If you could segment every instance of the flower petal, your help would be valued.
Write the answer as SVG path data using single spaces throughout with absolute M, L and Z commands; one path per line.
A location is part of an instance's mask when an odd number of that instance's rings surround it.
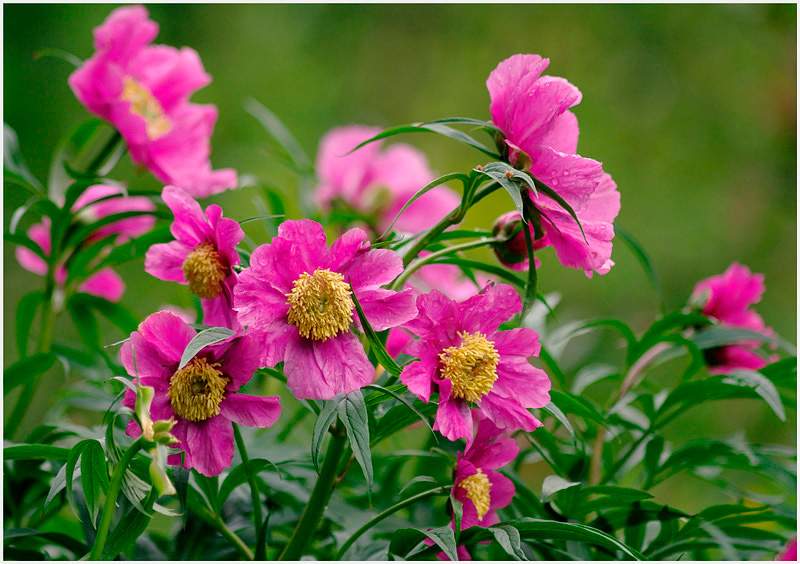
M 192 467 L 205 476 L 212 477 L 217 476 L 226 468 L 230 467 L 233 458 L 234 450 L 233 443 L 234 439 L 233 428 L 230 420 L 223 416 L 218 415 L 204 421 L 189 423 L 187 427 L 185 449 L 191 456 L 191 466 L 187 463 L 187 467 Z
M 227 396 L 220 405 L 221 415 L 240 425 L 263 428 L 272 426 L 278 419 L 281 413 L 280 400 L 279 396 L 259 397 L 235 393 Z

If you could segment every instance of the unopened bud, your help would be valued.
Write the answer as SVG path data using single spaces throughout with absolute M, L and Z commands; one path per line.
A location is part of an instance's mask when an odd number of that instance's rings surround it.
M 494 223 L 492 229 L 492 233 L 497 238 L 507 240 L 494 246 L 494 251 L 500 262 L 513 270 L 523 270 L 527 269 L 528 261 L 527 249 L 524 232 L 521 230 L 526 228 L 518 212 L 509 212 L 497 218 Z
M 167 454 L 166 449 L 163 445 L 159 445 L 149 451 L 152 457 L 152 460 L 149 468 L 152 485 L 155 487 L 159 495 L 175 495 L 176 491 L 166 472 L 166 460 Z

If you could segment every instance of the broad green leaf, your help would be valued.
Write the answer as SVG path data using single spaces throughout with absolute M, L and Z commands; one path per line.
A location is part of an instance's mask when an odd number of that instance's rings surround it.
M 96 318 L 92 312 L 91 308 L 84 304 L 79 294 L 75 294 L 67 301 L 67 308 L 71 318 L 84 344 L 90 349 L 96 351 L 102 351 L 100 340 L 100 330 Z
M 361 467 L 367 481 L 368 489 L 368 495 L 371 496 L 373 484 L 373 471 L 370 447 L 369 420 L 363 395 L 359 389 L 346 395 L 337 406 L 337 410 L 340 420 L 344 423 L 354 456 Z
M 3 375 L 3 380 L 4 394 L 8 394 L 12 390 L 18 386 L 32 382 L 35 377 L 47 371 L 56 362 L 56 356 L 52 353 L 37 353 L 29 357 L 23 358 L 13 364 L 4 370 Z
M 242 463 L 235 468 L 226 476 L 221 485 L 217 497 L 217 505 L 216 510 L 217 514 L 221 514 L 222 506 L 231 494 L 239 485 L 243 484 L 248 480 L 246 463 Z M 275 471 L 279 473 L 279 469 L 271 462 L 265 459 L 250 459 L 249 466 L 255 476 L 267 468 L 272 467 Z
M 181 357 L 178 369 L 185 367 L 190 360 L 205 347 L 224 341 L 235 334 L 235 331 L 222 327 L 211 327 L 200 332 L 188 343 Z
M 563 412 L 570 413 L 581 416 L 586 419 L 590 419 L 601 425 L 606 425 L 605 419 L 589 401 L 582 397 L 558 390 L 550 390 L 551 402 Z
M 211 477 L 207 477 L 201 474 L 194 469 L 193 468 L 192 473 L 196 482 L 207 499 L 210 508 L 214 508 L 217 507 L 217 500 L 219 489 L 219 483 L 218 476 Z
M 523 173 L 504 163 L 498 162 L 488 163 L 483 169 L 474 169 L 495 181 L 503 187 L 511 197 L 517 211 L 521 217 L 525 217 L 525 213 L 524 206 L 522 189 L 512 179 Z
M 448 526 L 427 530 L 422 530 L 410 528 L 400 529 L 393 534 L 389 547 L 389 554 L 395 554 L 399 556 L 405 557 L 427 537 L 434 542 L 439 551 L 443 551 L 449 560 L 454 561 L 458 560 L 456 546 L 454 531 Z
M 4 447 L 3 452 L 3 461 L 26 460 L 57 460 L 66 461 L 69 457 L 71 450 L 67 448 L 49 445 L 35 444 L 28 445 L 17 445 Z
M 541 501 L 546 501 L 552 497 L 556 493 L 562 490 L 580 485 L 580 482 L 571 482 L 559 476 L 551 475 L 545 478 L 542 486 Z
M 101 492 L 107 493 L 109 486 L 109 479 L 104 450 L 98 441 L 94 441 L 87 444 L 81 454 L 81 483 L 92 524 L 96 529 L 97 518 L 100 508 L 100 496 Z
M 522 549 L 519 531 L 514 527 L 506 525 L 499 525 L 497 526 L 489 527 L 489 531 L 494 535 L 495 539 L 506 552 L 515 560 L 527 561 L 529 560 Z
M 324 439 L 331 425 L 334 421 L 336 417 L 338 404 L 344 399 L 344 394 L 337 394 L 334 398 L 326 401 L 316 420 L 312 435 L 311 456 L 313 464 L 318 474 L 320 472 L 319 457 Z

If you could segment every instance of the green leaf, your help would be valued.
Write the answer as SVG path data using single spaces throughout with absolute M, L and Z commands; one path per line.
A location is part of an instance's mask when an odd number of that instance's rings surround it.
M 87 439 L 78 443 L 70 450 L 66 465 L 65 479 L 67 499 L 72 510 L 75 516 L 81 519 L 80 514 L 74 502 L 74 494 L 72 488 L 72 483 L 74 479 L 74 470 L 80 457 L 81 457 L 83 450 L 93 443 L 100 444 L 95 439 Z M 81 472 L 84 472 L 82 467 Z
M 391 127 L 381 132 L 375 136 L 361 143 L 347 153 L 348 155 L 369 143 L 382 139 L 405 133 L 426 132 L 436 133 L 456 140 L 474 148 L 493 158 L 498 160 L 502 157 L 494 152 L 465 133 L 441 124 L 429 122 L 427 124 L 421 123 Z
M 512 526 L 504 525 L 489 527 L 489 531 L 493 534 L 495 539 L 506 552 L 515 560 L 527 561 L 529 560 L 522 549 L 520 534 L 518 530 Z
M 64 50 L 56 48 L 44 48 L 34 52 L 34 60 L 38 60 L 42 58 L 49 57 L 60 59 L 69 63 L 76 68 L 80 68 L 83 64 L 82 60 L 76 56 Z
M 563 412 L 572 413 L 580 416 L 586 419 L 590 419 L 601 425 L 606 425 L 605 419 L 587 399 L 558 390 L 550 390 L 551 402 Z
M 23 358 L 13 364 L 4 370 L 3 379 L 4 394 L 8 394 L 12 390 L 18 386 L 26 384 L 30 382 L 37 376 L 47 371 L 56 362 L 56 355 L 49 353 L 37 353 L 29 357 Z
M 508 193 L 511 197 L 517 211 L 521 217 L 525 217 L 523 195 L 520 186 L 511 179 L 523 174 L 530 179 L 528 175 L 517 170 L 505 163 L 499 162 L 491 162 L 481 169 L 473 169 L 486 176 L 500 184 Z M 510 176 L 505 175 L 510 174 Z
M 101 560 L 113 560 L 124 550 L 140 536 L 144 533 L 151 519 L 148 513 L 139 511 L 129 511 L 123 517 L 109 535 L 101 556 Z M 148 496 L 145 502 L 145 509 L 151 510 L 154 504 L 157 495 L 154 488 Z
M 217 497 L 217 501 L 216 514 L 221 514 L 222 506 L 235 489 L 247 481 L 247 465 L 243 463 L 232 470 L 226 477 L 220 487 Z M 276 465 L 265 459 L 253 459 L 249 461 L 249 467 L 255 476 L 267 468 L 272 467 L 278 473 L 280 472 Z
M 77 294 L 71 299 L 88 308 L 96 310 L 126 334 L 136 331 L 138 324 L 136 317 L 127 309 L 120 305 L 109 301 L 100 297 L 88 294 Z
M 446 124 L 450 123 L 457 124 L 473 125 L 493 132 L 499 134 L 503 133 L 498 127 L 491 122 L 483 121 L 471 118 L 457 117 L 453 117 L 451 118 L 445 118 L 423 122 L 422 125 L 437 124 Z
M 559 476 L 553 475 L 545 477 L 542 487 L 542 492 L 541 497 L 542 501 L 546 501 L 552 497 L 556 493 L 562 490 L 580 485 L 580 482 L 571 482 Z
M 313 165 L 311 161 L 304 151 L 299 143 L 276 115 L 253 98 L 245 100 L 244 105 L 245 110 L 257 120 L 276 141 L 294 166 L 295 170 L 301 173 L 309 174 L 313 174 Z
M 86 346 L 92 350 L 99 351 L 103 350 L 100 344 L 100 330 L 96 319 L 90 308 L 84 304 L 79 294 L 75 294 L 67 301 L 67 308 L 71 318 L 82 340 Z
M 650 258 L 647 254 L 644 249 L 632 235 L 626 230 L 615 224 L 614 229 L 615 235 L 620 237 L 621 240 L 628 246 L 643 268 L 656 293 L 660 310 L 663 314 L 666 310 L 666 306 L 662 289 L 657 275 Z
M 492 274 L 503 280 L 510 282 L 516 285 L 520 288 L 524 288 L 526 284 L 525 280 L 508 270 L 494 265 L 485 264 L 480 262 L 467 259 L 463 259 L 459 257 L 444 257 L 439 259 L 434 260 L 431 264 L 453 264 L 464 268 L 478 270 Z
M 436 443 L 439 443 L 428 420 L 411 402 L 400 395 L 390 388 L 385 388 L 378 385 L 368 385 L 363 388 L 368 388 L 376 390 L 379 392 L 388 394 L 400 401 L 413 411 L 422 422 L 429 428 Z M 377 402 L 370 402 L 369 398 L 373 396 L 372 394 L 365 399 L 366 405 L 371 406 Z M 400 386 L 405 390 L 407 390 L 405 386 Z
M 28 212 L 40 211 L 40 216 L 46 216 L 50 218 L 53 223 L 59 220 L 60 208 L 54 203 L 43 196 L 38 195 L 34 195 L 24 204 L 15 210 L 10 219 L 8 225 L 8 229 L 10 233 L 16 233 L 22 219 Z
M 108 492 L 109 485 L 108 470 L 106 464 L 105 454 L 99 442 L 93 440 L 83 449 L 81 457 L 81 483 L 92 524 L 96 529 L 97 516 L 100 509 L 100 494 Z
M 143 211 L 129 211 L 111 214 L 102 217 L 91 223 L 85 225 L 81 225 L 70 232 L 62 245 L 63 250 L 75 247 L 81 244 L 85 241 L 93 234 L 101 228 L 118 222 L 126 219 L 145 216 L 152 216 L 163 219 L 169 219 L 172 215 L 162 210 L 156 210 L 154 211 L 147 210 Z
M 379 421 L 374 435 L 372 438 L 372 445 L 377 444 L 384 439 L 398 431 L 403 429 L 416 422 L 418 415 L 409 411 L 406 407 L 398 405 L 390 409 Z M 412 402 L 417 411 L 425 416 L 431 416 L 437 409 L 439 405 L 435 402 L 425 403 L 418 399 Z
M 35 254 L 45 262 L 49 262 L 49 258 L 43 251 L 40 246 L 23 234 L 17 233 L 11 233 L 6 230 L 3 235 L 5 241 L 24 247 Z
M 36 192 L 43 193 L 43 188 L 41 184 L 30 171 L 19 146 L 18 138 L 15 131 L 8 124 L 4 123 L 3 158 L 4 172 L 4 176 L 17 179 L 33 189 Z
M 339 419 L 344 423 L 354 456 L 361 467 L 367 481 L 368 489 L 368 494 L 371 498 L 373 483 L 373 471 L 370 447 L 369 421 L 363 395 L 359 389 L 344 396 L 337 406 Z
M 551 402 L 545 406 L 540 408 L 554 416 L 569 433 L 572 439 L 574 445 L 577 450 L 578 445 L 577 436 L 575 430 L 564 413 L 555 405 Z
M 354 291 L 351 290 L 351 294 L 358 317 L 362 328 L 370 343 L 372 351 L 378 361 L 383 368 L 393 376 L 399 377 L 402 370 L 387 352 L 385 347 L 369 323 Z
M 337 394 L 334 398 L 326 401 L 316 420 L 312 435 L 311 455 L 313 464 L 317 472 L 320 473 L 319 456 L 325 436 L 336 417 L 338 404 L 344 399 L 344 394 Z
M 36 444 L 34 445 L 17 445 L 4 447 L 3 452 L 3 461 L 26 460 L 57 460 L 66 461 L 69 457 L 71 450 L 66 448 L 49 445 Z
M 6 546 L 14 544 L 14 539 L 24 539 L 36 537 L 41 539 L 48 543 L 57 545 L 65 548 L 74 553 L 76 557 L 82 556 L 90 551 L 90 548 L 85 544 L 65 534 L 57 532 L 43 532 L 38 530 L 27 528 L 17 528 L 13 529 L 5 529 L 3 535 L 3 541 Z
M 384 231 L 378 239 L 381 240 L 385 239 L 397 221 L 407 208 L 427 192 L 440 185 L 453 180 L 459 180 L 463 183 L 469 180 L 467 176 L 461 173 L 451 173 L 442 176 L 432 181 L 414 194 L 403 206 L 389 225 Z
M 411 528 L 399 529 L 393 535 L 389 547 L 389 554 L 395 554 L 399 556 L 406 556 L 427 537 L 433 541 L 439 550 L 443 551 L 449 560 L 454 561 L 458 561 L 454 531 L 448 526 L 438 528 L 427 530 L 420 530 Z
M 84 274 L 88 276 L 108 266 L 115 266 L 143 257 L 147 251 L 153 244 L 170 242 L 173 238 L 169 230 L 169 226 L 162 226 L 121 245 L 115 246 L 104 259 Z
M 224 341 L 235 334 L 236 332 L 223 327 L 212 327 L 199 332 L 187 345 L 182 355 L 178 369 L 182 369 L 193 357 L 203 349 L 208 346 Z
M 716 326 L 704 329 L 691 337 L 692 342 L 700 349 L 706 349 L 735 344 L 750 341 L 756 341 L 765 344 L 770 344 L 774 342 L 774 338 L 759 332 L 743 329 Z

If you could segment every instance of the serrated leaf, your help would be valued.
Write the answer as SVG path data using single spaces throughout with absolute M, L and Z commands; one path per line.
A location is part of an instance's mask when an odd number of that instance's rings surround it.
M 191 359 L 205 347 L 221 342 L 236 334 L 236 332 L 223 327 L 211 327 L 200 332 L 187 344 L 182 355 L 178 369 L 182 369 Z
M 100 493 L 108 491 L 109 483 L 108 473 L 104 450 L 98 441 L 92 441 L 86 445 L 81 454 L 81 484 L 92 524 L 96 529 L 97 518 L 100 508 Z
M 344 394 L 337 394 L 334 398 L 326 401 L 316 420 L 312 435 L 311 454 L 312 462 L 318 474 L 320 472 L 319 457 L 322 446 L 325 436 L 336 417 L 338 404 L 344 399 Z
M 30 383 L 37 376 L 47 371 L 56 362 L 56 356 L 48 352 L 46 353 L 38 353 L 29 357 L 23 358 L 13 364 L 4 370 L 3 375 L 3 380 L 4 394 L 8 394 L 12 390 L 18 386 Z
M 353 453 L 363 472 L 367 481 L 368 489 L 368 494 L 371 498 L 373 483 L 373 471 L 370 447 L 369 420 L 363 395 L 359 389 L 346 395 L 337 406 L 339 418 L 345 426 Z

